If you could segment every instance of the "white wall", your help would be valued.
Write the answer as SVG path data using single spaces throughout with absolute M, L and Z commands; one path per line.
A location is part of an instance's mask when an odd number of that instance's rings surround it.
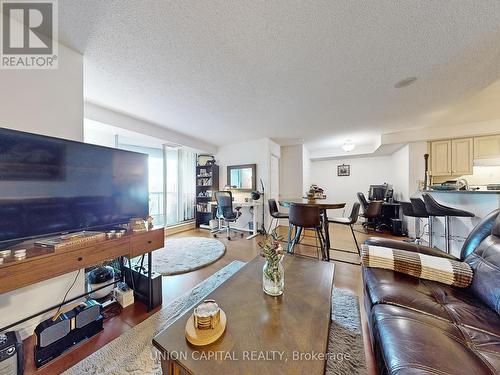
M 137 133 L 163 141 L 163 143 L 170 143 L 185 146 L 205 153 L 214 154 L 217 147 L 200 139 L 194 138 L 135 117 L 108 109 L 89 102 L 85 102 L 85 118 L 100 123 L 110 125 L 128 131 Z
M 268 194 L 270 190 L 270 156 L 272 154 L 280 158 L 281 154 L 280 146 L 266 137 L 260 139 L 243 142 L 230 144 L 218 147 L 216 155 L 216 161 L 220 168 L 220 174 L 219 186 L 222 190 L 227 182 L 227 166 L 233 165 L 250 164 L 257 164 L 257 190 L 261 191 L 260 178 L 263 181 L 266 193 Z M 265 223 L 268 224 L 270 219 L 268 214 L 267 201 L 268 195 L 264 204 L 266 215 Z M 241 221 L 248 221 L 248 217 L 244 216 Z M 260 212 L 258 223 L 262 222 Z M 242 226 L 239 221 L 236 226 Z
M 0 82 L 2 89 L 0 93 L 0 126 L 25 131 L 79 141 L 83 140 L 83 59 L 81 55 L 61 45 L 59 45 L 59 68 L 55 70 L 0 70 Z M 62 301 L 64 295 L 78 273 L 74 272 L 11 292 L 2 294 L 0 300 L 0 327 L 4 326 Z M 25 337 L 31 334 L 34 327 L 44 317 L 40 317 L 15 328 L 22 329 L 22 336 Z M 77 282 L 69 294 L 69 298 L 84 292 L 84 276 L 82 271 Z
M 304 164 L 303 145 L 291 145 L 281 147 L 280 172 L 280 198 L 293 198 L 302 196 L 304 193 L 303 188 Z
M 349 213 L 353 203 L 357 202 L 357 192 L 362 192 L 367 196 L 370 184 L 392 183 L 393 175 L 391 166 L 392 160 L 392 156 L 380 156 L 374 157 L 328 160 L 322 161 L 313 161 L 311 164 L 311 183 L 316 184 L 325 189 L 325 193 L 329 199 L 340 202 L 346 202 L 345 212 Z M 343 164 L 350 165 L 350 176 L 337 176 L 337 166 Z M 329 213 L 331 217 L 338 216 L 342 216 L 342 210 L 336 210 Z
M 0 126 L 13 129 L 74 140 L 83 140 L 83 75 L 82 71 L 83 63 L 81 55 L 61 45 L 59 45 L 59 68 L 54 70 L 0 70 Z
M 302 174 L 302 191 L 303 195 L 306 191 L 308 191 L 311 184 L 311 166 L 310 153 L 308 149 L 304 146 L 303 145 L 302 152 L 303 156 L 302 169 L 303 169 Z
M 392 184 L 394 191 L 395 195 L 394 199 L 408 201 L 410 193 L 409 188 L 409 180 L 410 176 L 409 165 L 409 145 L 405 145 L 399 150 L 395 152 L 391 155 L 392 161 L 391 165 L 389 166 L 391 170 L 392 176 L 388 182 Z

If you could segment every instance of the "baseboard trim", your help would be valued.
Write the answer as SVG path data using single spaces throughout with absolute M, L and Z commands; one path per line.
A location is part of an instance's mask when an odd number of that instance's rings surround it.
M 191 222 L 183 223 L 173 226 L 165 228 L 165 236 L 173 235 L 182 232 L 197 228 L 194 221 Z

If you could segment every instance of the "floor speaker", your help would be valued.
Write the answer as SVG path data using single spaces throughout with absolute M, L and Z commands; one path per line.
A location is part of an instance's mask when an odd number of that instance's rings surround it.
M 14 331 L 0 333 L 0 375 L 19 375 L 23 374 L 24 367 L 23 346 L 19 333 Z
M 131 269 L 125 264 L 124 276 L 125 274 L 125 280 L 127 285 L 134 290 L 134 297 L 147 305 L 148 291 L 148 281 L 147 270 L 140 271 L 133 268 Z M 152 272 L 152 309 L 162 305 L 162 277 L 160 273 Z

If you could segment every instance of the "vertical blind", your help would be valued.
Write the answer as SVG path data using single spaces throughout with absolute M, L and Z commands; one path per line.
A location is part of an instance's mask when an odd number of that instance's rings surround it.
M 163 149 L 157 148 L 138 146 L 123 142 L 118 139 L 116 144 L 117 148 L 144 153 L 148 155 L 150 197 L 149 198 L 150 214 L 154 219 L 155 225 L 165 225 L 170 226 L 194 219 L 195 215 L 196 167 L 196 153 L 181 147 L 172 147 L 167 145 L 163 145 Z

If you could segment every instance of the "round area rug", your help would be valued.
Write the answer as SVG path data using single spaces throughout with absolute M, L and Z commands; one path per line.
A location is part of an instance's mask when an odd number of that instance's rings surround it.
M 153 252 L 153 270 L 163 275 L 173 275 L 185 273 L 202 268 L 213 263 L 222 257 L 225 252 L 225 245 L 221 242 L 217 240 L 199 237 L 185 237 L 181 238 L 166 239 L 164 248 Z

